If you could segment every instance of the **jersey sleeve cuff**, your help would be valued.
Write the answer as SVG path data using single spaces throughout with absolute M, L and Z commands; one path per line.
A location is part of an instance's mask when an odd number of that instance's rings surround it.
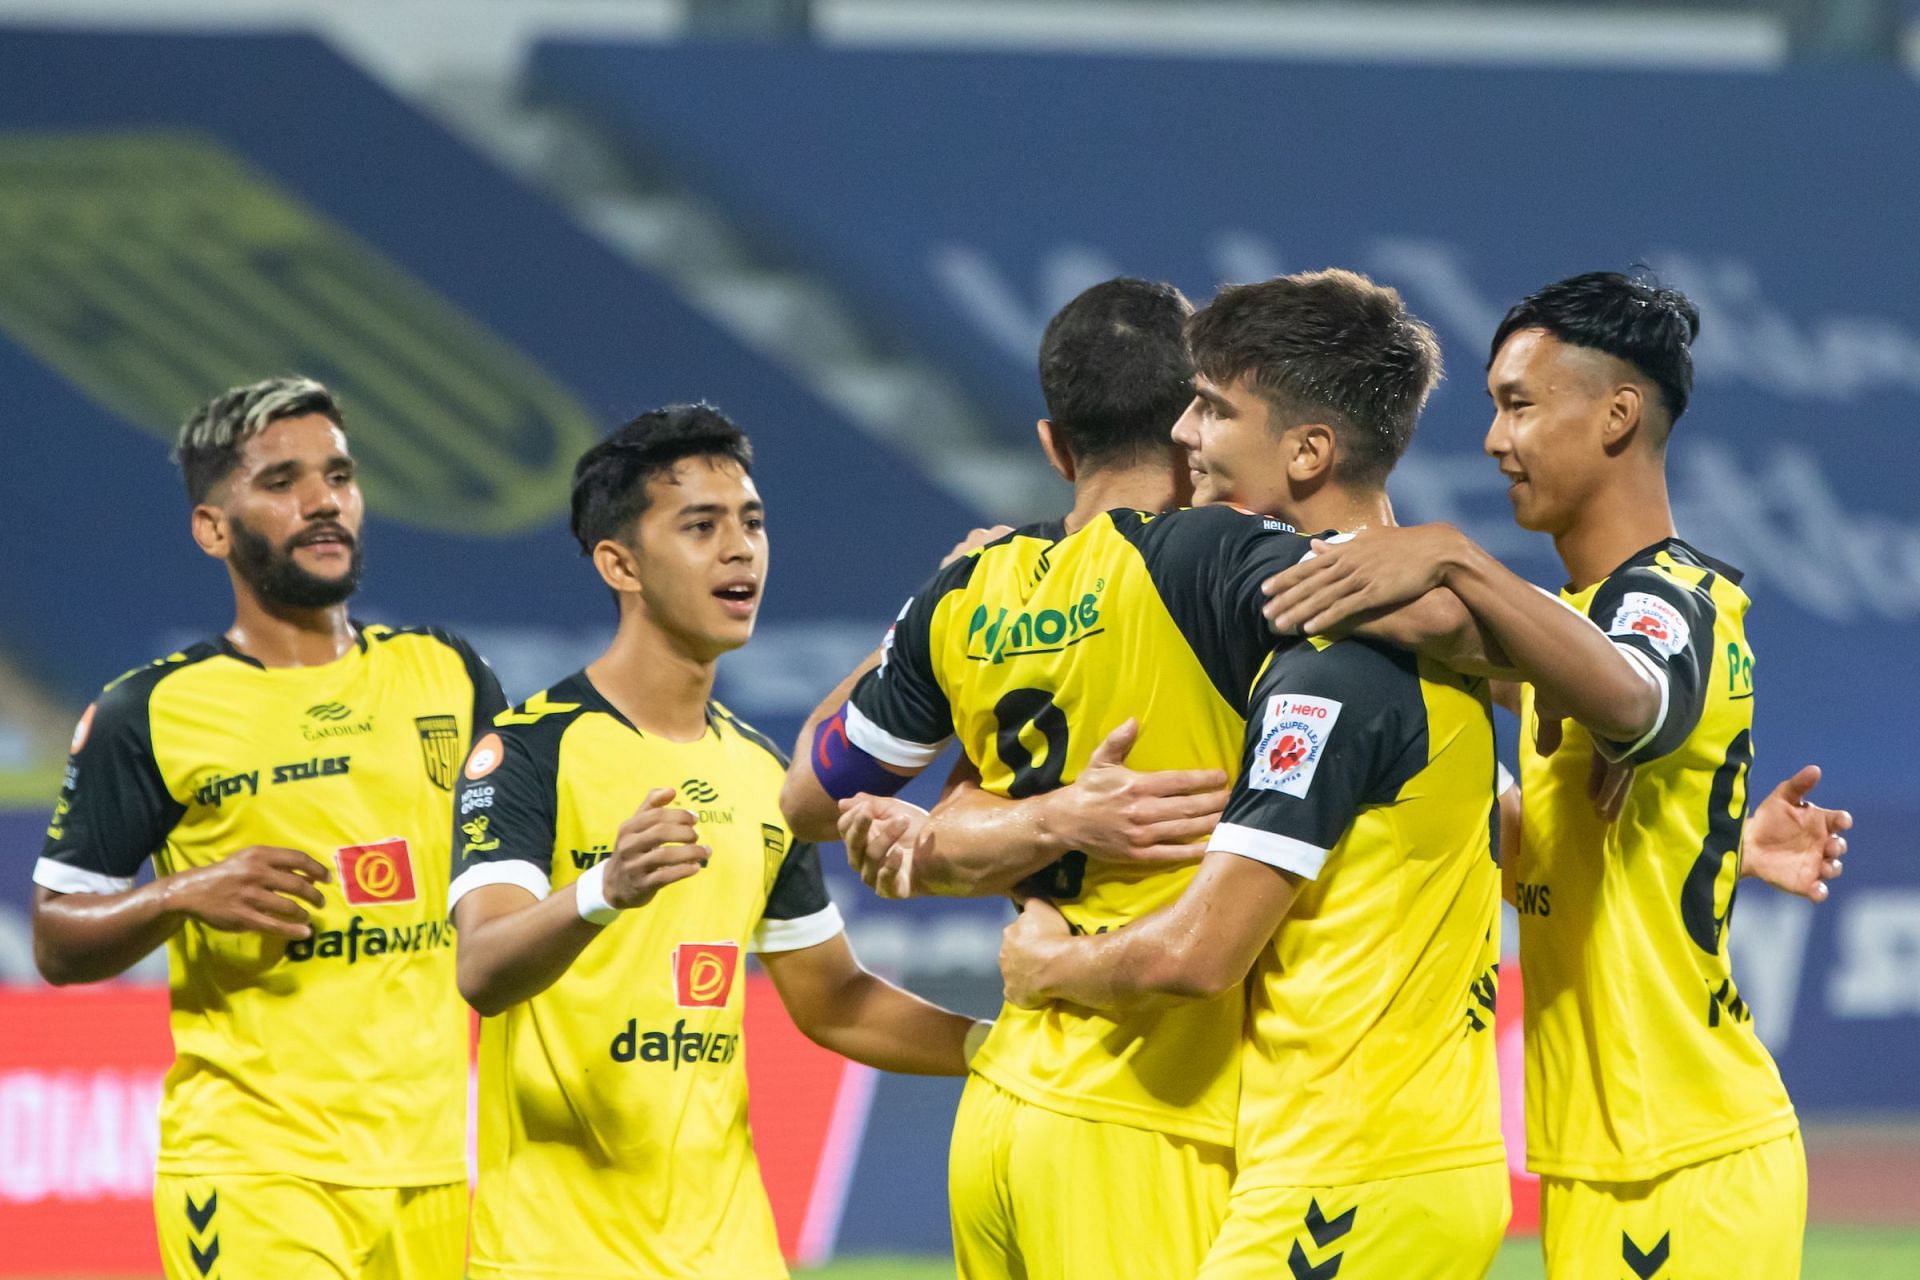
M 790 920 L 762 919 L 753 936 L 750 949 L 761 954 L 795 951 L 818 945 L 844 932 L 844 921 L 835 904 L 829 903 L 824 909 L 806 916 Z
M 917 743 L 894 735 L 881 728 L 850 701 L 845 707 L 845 723 L 848 741 L 854 746 L 886 764 L 914 770 L 924 769 L 938 757 L 950 739 L 945 738 L 934 744 Z
M 1330 851 L 1301 840 L 1252 827 L 1229 823 L 1222 823 L 1216 826 L 1208 847 L 1209 851 L 1223 851 L 1264 863 L 1308 879 L 1316 879 Z
M 514 859 L 477 864 L 462 873 L 449 885 L 447 910 L 450 915 L 458 901 L 473 890 L 490 885 L 512 885 L 524 889 L 541 901 L 551 893 L 550 877 L 531 862 Z
M 1517 780 L 1504 764 L 1496 762 L 1496 796 L 1501 796 L 1517 785 Z
M 135 881 L 133 877 L 117 877 L 79 867 L 50 858 L 42 857 L 36 861 L 32 877 L 34 884 L 54 892 L 65 894 L 110 894 L 124 892 L 134 887 Z
M 1660 732 L 1668 715 L 1670 702 L 1670 685 L 1666 669 L 1634 645 L 1615 641 L 1616 646 L 1659 692 L 1659 704 L 1655 719 L 1642 738 L 1629 745 L 1617 743 L 1595 737 L 1596 748 L 1607 760 L 1616 762 L 1630 758 L 1654 740 Z

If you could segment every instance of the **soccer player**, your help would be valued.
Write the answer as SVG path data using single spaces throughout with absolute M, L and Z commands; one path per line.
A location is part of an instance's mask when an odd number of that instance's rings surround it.
M 618 602 L 619 626 L 608 650 L 583 670 L 498 717 L 467 760 L 456 806 L 462 868 L 450 888 L 461 992 L 482 1015 L 479 1164 L 470 1275 L 762 1279 L 786 1275 L 747 1125 L 741 949 L 751 943 L 798 1028 L 818 1043 L 876 1068 L 957 1075 L 987 1026 L 924 1002 L 860 969 L 825 890 L 814 846 L 791 835 L 777 803 L 786 760 L 767 740 L 711 699 L 717 658 L 749 641 L 766 579 L 768 543 L 746 436 L 709 405 L 676 405 L 641 416 L 586 452 L 575 469 L 571 529 Z
M 452 785 L 472 729 L 505 705 L 494 677 L 465 642 L 440 630 L 361 625 L 346 610 L 361 577 L 363 503 L 339 405 L 325 387 L 305 378 L 276 378 L 223 393 L 186 421 L 177 444 L 199 547 L 226 565 L 236 606 L 229 629 L 111 682 L 78 723 L 66 780 L 34 876 L 33 942 L 39 971 L 55 985 L 113 978 L 163 943 L 168 947 L 175 1061 L 165 1081 L 155 1208 L 167 1275 L 321 1276 L 456 1280 L 462 1273 L 466 1218 L 467 1015 L 455 995 L 453 937 L 438 906 L 446 893 Z M 135 875 L 150 857 L 158 878 L 135 888 Z
M 1101 734 L 1137 714 L 1134 762 L 1157 767 L 1235 764 L 1250 732 L 1273 784 L 1321 798 L 1338 792 L 1324 748 L 1346 702 L 1348 729 L 1380 775 L 1355 768 L 1358 789 L 1413 787 L 1412 807 L 1437 823 L 1420 879 L 1432 889 L 1390 956 L 1405 961 L 1424 927 L 1452 939 L 1416 985 L 1428 1000 L 1452 983 L 1438 1071 L 1453 1095 L 1432 1132 L 1350 1102 L 1331 1124 L 1382 1125 L 1379 1141 L 1415 1164 L 1440 1149 L 1491 1170 L 1454 1209 L 1451 1225 L 1490 1251 L 1506 1216 L 1491 1037 L 1471 1029 L 1466 1014 L 1491 987 L 1498 883 L 1488 844 L 1495 763 L 1483 684 L 1436 671 L 1427 699 L 1414 657 L 1355 643 L 1274 646 L 1246 593 L 1249 579 L 1305 550 L 1286 525 L 1222 506 L 1157 518 L 1114 509 L 1106 487 L 1164 452 L 1167 428 L 1188 398 L 1176 392 L 1164 412 L 1101 417 L 1086 410 L 1120 398 L 1139 357 L 1115 349 L 1117 284 L 1083 294 L 1050 327 L 1041 365 L 1051 417 L 1041 436 L 1076 481 L 1076 508 L 1066 522 L 1030 528 L 946 569 L 910 603 L 891 635 L 884 664 L 860 679 L 844 709 L 832 699 L 788 786 L 790 810 L 812 818 L 827 794 L 897 787 L 898 777 L 924 767 L 956 729 L 987 790 L 1014 798 L 1046 794 L 1084 769 Z M 951 1193 L 962 1276 L 1193 1275 L 1219 1226 L 1233 1159 L 1236 1098 L 1257 1086 L 1236 1069 L 1245 1014 L 1244 965 L 1228 978 L 1192 976 L 1182 1002 L 1088 1002 L 1007 1009 L 977 1061 L 955 1125 Z M 1370 497 L 1403 444 L 1437 371 L 1437 348 L 1391 293 L 1347 272 L 1328 272 L 1250 287 L 1202 314 L 1258 316 L 1257 340 L 1279 348 L 1261 370 L 1263 391 L 1288 407 L 1244 419 L 1247 463 L 1263 457 L 1267 500 L 1297 465 L 1303 511 L 1336 524 L 1380 516 L 1385 496 Z M 1027 886 L 1058 901 L 1073 932 L 1122 939 L 1182 893 L 1194 871 L 1095 861 L 1073 849 Z M 1281 813 L 1255 793 L 1213 837 L 1265 881 L 1332 844 L 1323 817 Z M 1177 316 L 1162 311 L 1162 351 L 1186 381 Z M 1391 856 L 1350 857 L 1361 879 L 1390 875 Z M 1304 1201 L 1282 1230 L 1328 1229 Z M 1398 1221 L 1377 1209 L 1361 1238 L 1389 1235 Z M 1375 747 L 1379 724 L 1410 737 Z M 1065 1204 L 1061 1185 L 1093 1188 Z M 1332 1240 L 1348 1230 L 1335 1207 Z M 1229 362 L 1249 354 L 1236 337 Z M 1432 1103 L 1432 1087 L 1407 1096 Z
M 1665 478 L 1666 444 L 1690 397 L 1697 311 L 1682 295 L 1615 273 L 1590 273 L 1550 285 L 1510 309 L 1493 339 L 1487 385 L 1496 409 L 1485 447 L 1507 477 L 1517 524 L 1552 535 L 1569 580 L 1560 597 L 1605 633 L 1570 647 L 1553 636 L 1566 610 L 1444 525 L 1366 535 L 1273 584 L 1275 617 L 1313 628 L 1443 582 L 1454 588 L 1526 678 L 1521 766 L 1524 818 L 1517 891 L 1526 997 L 1528 1164 L 1542 1176 L 1543 1249 L 1552 1275 L 1797 1277 L 1805 1218 L 1806 1174 L 1795 1112 L 1732 979 L 1726 945 L 1751 765 L 1754 659 L 1742 625 L 1749 602 L 1736 571 L 1677 538 Z M 1590 755 L 1634 765 L 1617 821 L 1602 821 L 1588 801 Z M 1845 851 L 1846 814 L 1787 806 L 1829 865 Z M 1633 694 L 1599 706 L 1568 691 L 1569 675 L 1606 668 Z M 1769 800 L 1803 798 L 1818 773 L 1803 769 Z

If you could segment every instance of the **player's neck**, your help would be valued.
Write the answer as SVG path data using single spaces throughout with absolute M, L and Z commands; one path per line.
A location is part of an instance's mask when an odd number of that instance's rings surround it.
M 638 729 L 679 742 L 695 742 L 706 733 L 706 710 L 714 685 L 716 661 L 690 652 L 655 624 L 624 617 L 609 648 L 585 669 L 596 690 Z
M 1309 496 L 1291 501 L 1287 512 L 1275 513 L 1303 532 L 1335 531 L 1350 532 L 1365 528 L 1391 527 L 1396 524 L 1390 500 L 1384 488 L 1348 489 L 1328 483 Z
M 234 621 L 224 635 L 231 647 L 268 668 L 322 666 L 340 659 L 357 641 L 357 631 L 350 620 L 345 603 L 314 609 L 276 607 L 262 601 L 249 590 L 237 589 Z
M 1651 472 L 1622 478 L 1622 482 L 1600 487 L 1589 496 L 1567 527 L 1554 536 L 1555 545 L 1571 586 L 1578 591 L 1603 579 L 1640 550 L 1677 535 L 1663 468 L 1655 468 Z
M 1078 476 L 1074 488 L 1074 504 L 1064 521 L 1068 533 L 1077 530 L 1103 511 L 1123 508 L 1160 512 L 1174 505 L 1176 499 L 1173 477 L 1164 457 L 1138 464 L 1106 467 Z

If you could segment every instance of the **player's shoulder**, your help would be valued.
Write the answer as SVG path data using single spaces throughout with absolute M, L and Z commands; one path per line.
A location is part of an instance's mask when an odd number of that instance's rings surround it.
M 763 734 L 718 701 L 709 701 L 707 709 L 710 723 L 722 738 L 737 741 L 756 760 L 763 759 L 783 775 L 790 763 L 790 758 L 772 739 Z
M 356 623 L 363 646 L 370 652 L 376 650 L 441 656 L 452 655 L 471 673 L 484 665 L 476 648 L 465 637 L 449 629 L 432 624 L 402 625 Z
M 168 655 L 120 674 L 105 685 L 86 713 L 88 722 L 143 720 L 148 714 L 154 695 L 166 682 L 202 667 L 208 660 L 222 656 L 227 650 L 219 641 L 209 640 L 186 646 Z
M 1133 509 L 1116 509 L 1103 514 L 1115 531 L 1151 559 L 1163 556 L 1218 558 L 1223 548 L 1269 537 L 1298 538 L 1303 548 L 1306 540 L 1287 522 L 1228 504 L 1214 504 L 1157 514 Z
M 584 716 L 595 713 L 614 714 L 581 671 L 577 672 L 495 715 L 485 736 L 496 737 L 508 747 L 507 755 L 520 754 L 550 764 L 557 758 L 561 741 L 568 729 Z
M 1413 652 L 1369 639 L 1352 637 L 1335 640 L 1315 637 L 1277 648 L 1268 669 L 1277 680 L 1309 681 L 1314 687 L 1376 702 L 1409 697 L 1418 701 L 1421 676 L 1419 659 Z
M 1721 581 L 1738 588 L 1744 576 L 1738 568 L 1705 553 L 1678 538 L 1668 538 L 1634 554 L 1608 575 L 1605 586 L 1616 591 L 1650 584 L 1671 585 L 1681 590 L 1709 595 L 1716 582 Z

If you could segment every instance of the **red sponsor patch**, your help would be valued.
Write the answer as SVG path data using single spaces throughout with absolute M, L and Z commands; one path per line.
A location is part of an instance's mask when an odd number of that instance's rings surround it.
M 401 837 L 364 845 L 344 847 L 336 851 L 335 858 L 345 899 L 350 905 L 380 905 L 414 900 L 417 894 L 407 841 Z
M 504 756 L 503 743 L 497 733 L 488 732 L 474 744 L 467 761 L 464 772 L 467 779 L 477 780 L 490 774 L 501 762 Z
M 70 742 L 70 754 L 78 754 L 87 742 L 95 714 L 96 704 L 89 704 L 78 721 Z
M 739 959 L 739 945 L 734 942 L 682 943 L 675 948 L 673 960 L 677 1004 L 683 1008 L 724 1007 L 728 1000 Z

